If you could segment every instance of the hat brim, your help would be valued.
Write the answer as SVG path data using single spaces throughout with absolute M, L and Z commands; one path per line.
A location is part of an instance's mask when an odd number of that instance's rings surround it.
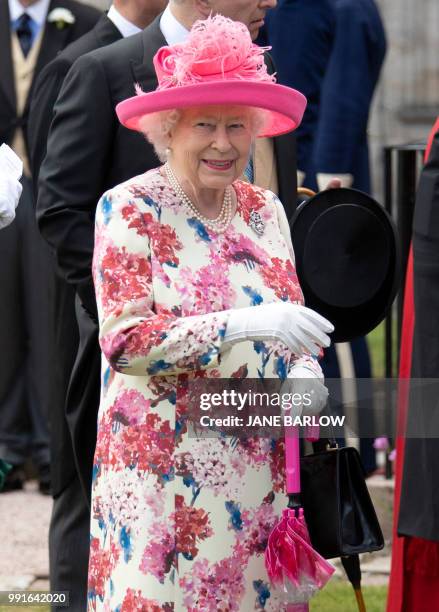
M 168 110 L 195 107 L 232 105 L 258 108 L 267 111 L 267 121 L 258 137 L 273 137 L 292 131 L 297 128 L 302 119 L 307 102 L 305 96 L 296 90 L 278 84 L 254 81 L 217 81 L 159 90 L 134 96 L 119 103 L 116 107 L 116 113 L 121 123 L 126 127 L 133 130 L 140 131 L 139 124 L 140 119 L 148 114 Z
M 336 327 L 331 339 L 336 342 L 344 342 L 367 334 L 383 320 L 393 302 L 400 283 L 400 252 L 396 229 L 392 220 L 383 207 L 365 193 L 351 189 L 331 189 L 319 193 L 298 208 L 290 223 L 296 258 L 296 268 L 306 304 L 330 320 Z

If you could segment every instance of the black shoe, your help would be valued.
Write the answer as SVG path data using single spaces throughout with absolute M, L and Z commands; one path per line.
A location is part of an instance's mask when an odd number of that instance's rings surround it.
M 52 491 L 51 487 L 51 483 L 50 464 L 44 464 L 39 467 L 39 490 L 41 494 L 46 495 L 51 495 Z
M 3 487 L 0 491 L 0 493 L 22 490 L 25 482 L 26 478 L 23 465 L 17 465 L 13 466 L 6 476 L 4 482 Z

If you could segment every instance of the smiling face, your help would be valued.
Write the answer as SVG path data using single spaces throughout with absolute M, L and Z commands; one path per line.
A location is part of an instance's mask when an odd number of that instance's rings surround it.
M 277 4 L 277 0 L 210 0 L 209 5 L 213 14 L 220 14 L 233 20 L 244 23 L 248 27 L 253 41 L 257 38 L 260 28 L 262 27 L 267 10 L 275 8 Z
M 188 109 L 182 112 L 182 116 L 171 132 L 170 148 L 172 152 L 170 159 L 173 168 L 177 175 L 183 183 L 189 183 L 196 192 L 203 189 L 223 190 L 234 181 L 241 176 L 248 162 L 253 137 L 251 114 L 247 109 L 240 107 L 204 107 Z

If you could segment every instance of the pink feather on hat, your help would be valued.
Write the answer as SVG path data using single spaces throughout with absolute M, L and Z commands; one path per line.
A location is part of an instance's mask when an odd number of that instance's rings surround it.
M 158 90 L 174 87 L 186 86 L 208 80 L 248 80 L 274 83 L 276 78 L 269 74 L 263 56 L 268 47 L 259 47 L 252 43 L 249 31 L 243 23 L 233 21 L 220 15 L 195 22 L 185 43 L 161 48 L 154 57 L 154 64 L 159 82 Z
M 277 84 L 275 76 L 269 74 L 263 55 L 269 47 L 259 47 L 252 42 L 250 34 L 245 25 L 222 16 L 217 15 L 196 22 L 183 43 L 160 48 L 153 59 L 158 81 L 157 90 L 143 93 L 139 85 L 135 85 L 136 96 L 118 104 L 116 109 L 120 122 L 130 129 L 139 130 L 139 120 L 146 114 L 179 108 L 215 105 L 239 105 L 264 109 L 267 113 L 267 122 L 258 136 L 274 136 L 293 130 L 300 124 L 306 105 L 306 98 L 294 89 Z

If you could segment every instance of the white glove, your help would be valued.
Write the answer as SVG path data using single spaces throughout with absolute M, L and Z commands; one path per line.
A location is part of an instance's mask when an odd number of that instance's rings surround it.
M 333 332 L 334 328 L 330 322 L 314 311 L 304 306 L 283 302 L 277 302 L 269 304 L 232 310 L 229 319 L 224 339 L 224 343 L 232 345 L 245 340 L 258 341 L 281 341 L 296 355 L 307 353 L 318 356 L 321 347 L 329 347 L 330 339 L 327 334 Z
M 19 179 L 23 171 L 23 164 L 21 160 L 5 143 L 0 146 L 0 229 L 10 224 L 15 219 L 15 209 L 21 196 L 22 186 Z
M 0 175 L 0 229 L 10 224 L 15 219 L 15 210 L 22 192 L 22 184 L 16 179 L 8 177 L 9 176 Z
M 323 383 L 323 377 L 319 377 L 310 369 L 301 365 L 291 367 L 287 379 L 282 383 L 281 390 L 281 394 L 299 394 L 302 398 L 302 404 L 294 405 L 292 409 L 292 416 L 317 416 L 323 410 L 326 405 L 328 397 L 328 390 Z

